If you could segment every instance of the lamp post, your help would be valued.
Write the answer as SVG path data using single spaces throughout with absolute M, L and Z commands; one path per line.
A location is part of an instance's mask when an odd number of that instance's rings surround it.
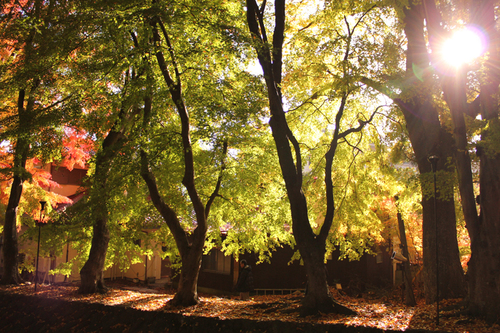
M 428 158 L 431 164 L 432 169 L 433 173 L 434 191 L 434 212 L 435 234 L 435 247 L 436 269 L 436 301 L 437 299 L 436 306 L 436 325 L 439 326 L 439 301 L 440 303 L 439 296 L 439 267 L 438 234 L 437 208 L 437 199 L 436 178 L 437 164 L 439 159 L 438 156 L 433 155 Z
M 38 227 L 39 231 L 38 236 L 37 257 L 36 262 L 35 281 L 35 292 L 37 291 L 38 277 L 38 272 L 39 256 L 40 242 L 41 234 L 41 230 L 42 216 L 46 202 L 44 201 L 40 201 L 41 208 L 40 213 L 40 218 L 38 222 Z

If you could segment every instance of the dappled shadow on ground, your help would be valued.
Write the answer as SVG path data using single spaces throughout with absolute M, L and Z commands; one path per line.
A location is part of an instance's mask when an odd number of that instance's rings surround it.
M 25 331 L 44 327 L 48 330 L 82 332 L 128 332 L 183 331 L 190 332 L 249 331 L 262 332 L 266 331 L 289 332 L 303 331 L 318 332 L 365 332 L 410 331 L 427 330 L 450 332 L 500 332 L 500 325 L 489 326 L 481 321 L 443 313 L 438 328 L 435 324 L 435 306 L 421 303 L 415 307 L 405 307 L 394 295 L 369 293 L 360 298 L 353 298 L 332 289 L 337 301 L 358 312 L 357 316 L 348 316 L 336 314 L 321 314 L 314 316 L 300 317 L 298 311 L 303 294 L 255 296 L 248 301 L 241 301 L 235 298 L 200 295 L 200 304 L 185 308 L 173 308 L 167 303 L 173 296 L 173 290 L 139 288 L 129 283 L 112 283 L 107 294 L 101 295 L 81 295 L 77 293 L 77 286 L 40 286 L 35 294 L 33 285 L 12 286 L 10 287 L 0 286 L 0 321 L 4 323 L 8 322 L 10 326 L 4 326 L 10 330 Z

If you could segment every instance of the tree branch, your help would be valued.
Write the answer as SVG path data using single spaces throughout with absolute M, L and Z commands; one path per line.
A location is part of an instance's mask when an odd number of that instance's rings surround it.
M 361 77 L 360 82 L 373 89 L 383 94 L 393 100 L 399 98 L 399 95 L 390 90 L 387 86 L 382 83 L 376 81 L 372 79 L 365 77 Z
M 209 214 L 211 206 L 218 195 L 221 185 L 223 177 L 223 172 L 225 171 L 226 167 L 226 159 L 228 147 L 228 143 L 227 138 L 223 143 L 222 153 L 223 153 L 220 170 L 216 186 L 207 203 L 205 207 L 205 216 L 209 217 Z

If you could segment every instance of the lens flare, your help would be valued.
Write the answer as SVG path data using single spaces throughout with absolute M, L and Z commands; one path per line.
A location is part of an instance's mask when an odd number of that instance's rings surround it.
M 479 29 L 467 28 L 453 33 L 452 37 L 444 42 L 441 52 L 444 61 L 450 65 L 457 67 L 469 63 L 479 56 L 484 52 L 485 46 L 484 36 Z

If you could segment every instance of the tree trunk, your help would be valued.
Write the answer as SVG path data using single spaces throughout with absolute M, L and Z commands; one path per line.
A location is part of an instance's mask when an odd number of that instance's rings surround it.
M 404 222 L 401 215 L 398 210 L 397 216 L 399 232 L 402 249 L 402 253 L 404 257 L 406 257 L 407 261 L 403 262 L 404 271 L 405 303 L 406 305 L 415 307 L 416 303 L 413 291 L 412 278 L 410 263 L 410 255 L 408 249 Z
M 113 153 L 109 150 L 105 151 L 108 146 L 101 151 L 96 163 L 96 173 L 94 181 L 94 187 L 91 193 L 91 200 L 96 204 L 91 204 L 92 210 L 91 217 L 94 221 L 91 247 L 88 259 L 80 271 L 81 283 L 78 293 L 89 294 L 98 292 L 102 293 L 105 292 L 105 288 L 103 278 L 103 274 L 108 245 L 110 237 L 107 225 L 108 217 L 106 185 L 107 177 Z M 113 132 L 110 132 L 104 141 L 103 146 L 109 142 L 107 140 Z
M 89 257 L 80 272 L 81 280 L 81 285 L 79 289 L 79 293 L 86 294 L 101 292 L 105 292 L 106 289 L 104 285 L 103 274 L 110 235 L 107 225 L 108 221 L 107 194 L 106 184 L 111 164 L 118 151 L 119 148 L 123 142 L 124 137 L 121 132 L 114 129 L 119 123 L 118 121 L 102 143 L 102 149 L 98 154 L 96 161 L 96 169 L 93 188 L 91 194 L 91 199 L 95 204 L 90 205 L 93 210 L 91 215 L 94 220 L 92 242 Z M 121 111 L 119 119 L 123 119 L 123 114 Z
M 438 191 L 436 202 L 436 206 L 437 214 L 435 214 L 434 203 L 434 197 L 424 197 L 422 201 L 423 213 L 423 265 L 425 300 L 429 304 L 434 302 L 438 299 L 444 299 L 458 298 L 465 295 L 465 281 L 463 271 L 460 260 L 456 230 L 456 221 L 455 208 L 453 199 L 439 199 L 440 195 L 439 191 L 451 191 L 451 189 L 444 190 L 437 185 Z M 440 157 L 437 171 L 445 170 L 451 174 L 452 170 L 446 170 L 446 158 Z M 436 274 L 439 274 L 439 289 L 436 283 L 437 278 Z M 435 218 L 437 218 L 437 229 Z
M 280 166 L 285 183 L 291 211 L 293 234 L 305 266 L 307 277 L 308 291 L 302 302 L 301 314 L 306 315 L 321 312 L 334 312 L 346 314 L 355 314 L 355 312 L 336 303 L 329 292 L 324 264 L 326 240 L 334 216 L 333 191 L 327 192 L 328 201 L 326 218 L 319 235 L 315 235 L 311 227 L 308 215 L 307 201 L 302 190 L 302 162 L 299 144 L 288 126 L 283 106 L 280 87 L 281 83 L 282 53 L 282 46 L 284 38 L 285 16 L 285 0 L 275 0 L 275 28 L 273 36 L 273 50 L 270 50 L 264 25 L 263 11 L 260 10 L 255 0 L 247 0 L 247 22 L 252 35 L 259 62 L 263 70 L 267 88 L 271 117 L 270 124 L 278 155 Z M 331 167 L 331 163 L 335 154 L 335 148 L 331 148 L 327 156 L 327 168 Z M 327 188 L 331 182 L 331 174 L 326 172 L 325 180 Z M 338 140 L 338 131 L 334 138 Z M 336 147 L 336 141 L 331 145 Z M 291 145 L 293 144 L 294 156 Z
M 341 305 L 334 300 L 329 290 L 327 282 L 327 274 L 324 261 L 325 249 L 325 244 L 311 238 L 309 241 L 303 242 L 299 248 L 304 264 L 307 276 L 307 287 L 306 294 L 302 302 L 302 306 L 300 310 L 301 316 L 313 315 L 319 312 L 326 313 L 337 313 L 350 315 L 357 314 L 350 309 Z
M 198 303 L 197 284 L 199 272 L 201 265 L 201 260 L 207 232 L 207 222 L 204 216 L 198 216 L 197 221 L 198 225 L 190 236 L 181 225 L 176 213 L 163 199 L 159 192 L 154 175 L 149 168 L 149 163 L 147 155 L 144 151 L 141 151 L 141 175 L 145 181 L 148 187 L 152 202 L 166 223 L 173 236 L 180 254 L 182 264 L 179 283 L 176 294 L 169 304 L 176 306 L 190 306 Z M 219 187 L 218 185 L 212 197 L 215 197 Z M 207 207 L 212 203 L 209 199 Z M 208 207 L 206 213 L 208 216 Z
M 498 66 L 500 55 L 500 35 L 496 28 L 495 2 L 488 0 L 473 2 L 473 14 L 474 22 L 483 28 L 489 43 L 487 53 L 489 59 L 485 63 L 485 77 L 481 82 L 479 101 L 482 119 L 487 122 L 482 134 L 481 141 L 477 151 L 480 161 L 480 213 L 477 225 L 468 226 L 471 237 L 471 256 L 467 275 L 469 284 L 468 305 L 469 312 L 475 315 L 486 317 L 490 322 L 500 322 L 500 186 L 500 151 L 498 147 L 498 135 L 500 128 L 498 101 L 498 92 L 500 81 L 500 70 Z
M 18 247 L 17 216 L 17 211 L 23 190 L 23 184 L 26 176 L 23 174 L 27 172 L 25 168 L 29 150 L 29 143 L 25 138 L 25 133 L 29 133 L 31 120 L 29 116 L 34 106 L 34 99 L 33 95 L 39 84 L 39 80 L 35 80 L 30 93 L 26 107 L 24 106 L 25 102 L 25 89 L 19 90 L 17 108 L 19 120 L 19 132 L 25 132 L 18 135 L 15 148 L 14 157 L 13 179 L 8 204 L 6 208 L 4 227 L 3 233 L 4 239 L 3 251 L 4 261 L 4 272 L 0 284 L 18 284 L 22 282 L 19 272 Z
M 99 292 L 103 292 L 106 291 L 103 280 L 103 273 L 105 261 L 109 240 L 110 238 L 107 226 L 107 219 L 102 218 L 96 220 L 93 229 L 93 235 L 91 248 L 88 260 L 86 262 L 80 272 L 81 280 L 81 284 L 79 289 L 79 293 L 88 294 Z
M 217 196 L 221 186 L 222 174 L 225 168 L 225 160 L 221 161 L 221 171 L 214 190 L 205 206 L 203 204 L 198 194 L 195 179 L 194 157 L 190 137 L 190 123 L 188 110 L 183 98 L 183 94 L 180 70 L 178 66 L 175 51 L 168 34 L 167 29 L 159 17 L 155 17 L 152 22 L 153 39 L 157 45 L 164 43 L 168 46 L 168 52 L 170 56 L 170 63 L 167 63 L 164 53 L 159 48 L 155 54 L 161 72 L 170 92 L 171 99 L 174 104 L 179 116 L 181 125 L 181 135 L 183 147 L 184 171 L 182 182 L 190 198 L 196 218 L 197 226 L 190 236 L 182 227 L 176 213 L 163 199 L 158 190 L 154 175 L 149 168 L 149 162 L 147 154 L 143 149 L 141 153 L 141 174 L 147 185 L 154 205 L 163 218 L 174 237 L 182 262 L 181 274 L 177 292 L 170 304 L 177 306 L 190 306 L 198 303 L 197 283 L 208 226 L 207 220 L 211 206 Z M 146 96 L 145 102 L 144 125 L 145 130 L 150 124 L 151 96 Z M 223 146 L 224 156 L 227 152 L 227 141 Z
M 17 213 L 17 208 L 19 204 L 23 188 L 23 179 L 19 176 L 15 174 L 13 181 L 8 204 L 5 215 L 5 221 L 3 233 L 4 241 L 3 248 L 4 270 L 1 282 L 1 284 L 18 284 L 22 282 L 19 272 L 18 251 Z
M 422 178 L 423 236 L 424 268 L 423 266 L 425 298 L 427 303 L 435 302 L 438 298 L 437 291 L 439 290 L 439 298 L 454 298 L 462 296 L 465 290 L 465 283 L 460 261 L 456 231 L 456 217 L 451 185 L 440 181 L 438 187 L 438 195 L 436 199 L 437 221 L 437 235 L 435 222 L 434 199 L 428 189 L 431 182 L 432 169 L 428 157 L 434 155 L 439 157 L 437 168 L 438 180 L 443 177 L 454 173 L 454 169 L 447 163 L 448 158 L 453 157 L 453 138 L 451 134 L 441 127 L 438 113 L 432 102 L 432 96 L 427 84 L 430 79 L 426 73 L 430 62 L 424 37 L 424 16 L 422 5 L 411 5 L 409 9 L 405 11 L 405 32 L 408 40 L 407 63 L 407 79 L 410 84 L 406 91 L 419 91 L 412 97 L 396 101 L 400 107 L 406 120 L 409 136 L 416 158 L 419 172 Z M 436 282 L 436 273 L 439 274 L 439 289 Z M 424 73 L 419 77 L 415 76 L 419 72 Z
M 500 130 L 498 115 L 498 88 L 500 83 L 498 66 L 500 37 L 496 28 L 495 6 L 492 0 L 470 2 L 470 15 L 472 24 L 481 27 L 487 41 L 487 60 L 484 64 L 479 97 L 473 103 L 467 104 L 466 70 L 462 68 L 458 69 L 451 69 L 436 61 L 440 73 L 452 73 L 453 75 L 443 75 L 441 80 L 445 99 L 450 109 L 453 123 L 453 131 L 456 148 L 455 161 L 456 161 L 461 199 L 464 216 L 471 241 L 471 257 L 468 264 L 468 295 L 467 302 L 468 310 L 471 314 L 485 317 L 492 322 L 498 322 L 500 318 L 500 258 L 500 171 L 500 155 L 494 139 L 491 138 L 491 134 Z M 474 118 L 480 112 L 483 120 L 487 121 L 477 152 L 480 159 L 480 194 L 479 201 L 481 212 L 478 216 L 474 194 L 472 170 L 467 138 L 467 129 L 464 117 L 465 113 Z M 434 0 L 426 0 L 425 3 L 431 43 L 444 35 L 442 27 L 442 18 Z
M 477 231 L 474 235 L 475 242 L 471 248 L 471 257 L 468 264 L 469 268 L 467 276 L 469 285 L 468 304 L 468 309 L 471 314 L 485 317 L 491 322 L 498 322 L 500 318 L 500 206 L 500 153 L 493 156 L 488 156 L 485 152 L 481 154 L 480 170 L 480 203 L 481 211 L 479 219 L 479 227 Z M 493 120 L 497 123 L 494 128 L 499 129 L 498 120 Z
M 183 256 L 178 288 L 174 298 L 169 302 L 174 306 L 188 306 L 197 304 L 199 301 L 197 291 L 197 285 L 202 256 L 203 245 L 202 243 L 201 250 L 199 245 L 195 247 L 191 247 L 186 255 Z

